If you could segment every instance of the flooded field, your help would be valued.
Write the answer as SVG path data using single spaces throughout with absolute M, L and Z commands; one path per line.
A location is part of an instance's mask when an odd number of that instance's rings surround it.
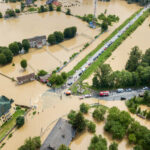
M 130 36 L 116 49 L 108 59 L 106 62 L 107 64 L 111 64 L 110 65 L 114 71 L 116 70 L 120 70 L 125 69 L 125 67 L 127 60 L 128 60 L 131 49 L 135 46 L 138 46 L 142 52 L 143 54 L 149 47 L 150 49 L 150 26 L 149 28 L 150 21 L 150 17 L 148 17 L 141 26 L 139 26 L 137 30 L 132 33 L 131 36 Z
M 28 137 L 33 136 L 40 136 L 41 134 L 41 138 L 42 142 L 43 142 L 49 133 L 59 117 L 65 117 L 66 119 L 66 116 L 69 112 L 72 109 L 77 110 L 79 109 L 79 105 L 83 102 L 91 104 L 97 102 L 97 99 L 93 98 L 85 99 L 81 101 L 80 99 L 79 101 L 79 97 L 75 96 L 67 97 L 63 95 L 61 101 L 60 98 L 60 93 L 58 92 L 59 93 L 46 92 L 39 97 L 39 101 L 36 102 L 37 106 L 36 115 L 33 115 L 31 111 L 28 116 L 26 118 L 26 122 L 24 126 L 20 129 L 13 133 L 13 137 L 8 140 L 5 140 L 6 144 L 3 149 L 3 150 L 14 149 L 12 150 L 17 150 L 18 147 L 23 144 L 24 140 Z M 93 135 L 89 133 L 85 132 L 81 136 L 77 136 L 72 142 L 70 146 L 71 150 L 86 150 L 90 143 L 90 140 Z M 104 101 L 100 100 L 99 103 L 109 107 L 117 106 L 119 109 L 123 110 L 127 110 L 127 109 L 123 101 Z M 107 139 L 109 145 L 112 141 L 111 136 L 105 132 L 104 132 L 103 128 L 104 126 L 104 122 L 102 122 L 97 124 L 97 128 L 96 133 L 98 134 L 102 134 Z M 119 143 L 119 150 L 128 150 L 132 148 L 127 144 L 127 139 L 123 140 Z M 149 121 L 145 121 L 135 115 L 133 117 L 137 120 L 142 124 L 144 122 L 145 126 L 150 127 L 150 123 Z M 92 119 L 91 114 L 87 115 L 88 119 Z M 54 124 L 52 122 L 55 120 Z

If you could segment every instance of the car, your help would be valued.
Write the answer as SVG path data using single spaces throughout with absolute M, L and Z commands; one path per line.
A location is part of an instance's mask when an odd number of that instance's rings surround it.
M 84 96 L 80 96 L 79 99 L 84 99 Z
M 144 93 L 140 93 L 139 96 L 140 97 L 144 97 Z
M 52 86 L 50 82 L 47 82 L 47 86 L 50 87 Z
M 101 91 L 99 94 L 99 96 L 103 97 L 104 96 L 109 96 L 110 95 L 109 91 Z
M 81 72 L 80 71 L 79 76 L 81 76 L 83 72 Z
M 104 50 L 108 49 L 106 48 L 105 46 Z
M 120 88 L 119 90 L 118 88 L 116 92 L 119 93 L 123 93 L 124 91 L 124 89 Z
M 147 87 L 143 87 L 143 90 L 149 90 L 149 88 Z
M 83 96 L 86 98 L 89 98 L 93 96 L 91 94 L 87 94 Z
M 72 85 L 73 82 L 71 81 L 67 83 L 69 84 L 67 85 Z
M 69 90 L 65 92 L 66 96 L 67 96 L 71 95 L 71 91 Z
M 126 100 L 126 98 L 125 97 L 121 97 L 121 100 Z
M 133 89 L 129 88 L 124 91 L 128 92 L 131 92 L 132 90 Z

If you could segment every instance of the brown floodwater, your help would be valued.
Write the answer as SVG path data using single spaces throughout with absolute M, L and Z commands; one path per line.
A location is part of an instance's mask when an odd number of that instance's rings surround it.
M 111 64 L 110 65 L 114 71 L 117 70 L 121 70 L 125 69 L 125 66 L 132 48 L 135 46 L 138 46 L 142 52 L 143 54 L 149 47 L 150 49 L 150 26 L 149 28 L 150 21 L 150 17 L 148 17 L 141 26 L 138 27 L 123 43 L 112 53 L 111 58 L 110 56 L 106 62 L 107 64 Z

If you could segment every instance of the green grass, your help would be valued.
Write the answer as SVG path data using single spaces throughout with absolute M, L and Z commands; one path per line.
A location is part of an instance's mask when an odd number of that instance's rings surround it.
M 130 17 L 122 24 L 116 29 L 115 30 L 113 33 L 110 33 L 112 34 L 101 43 L 95 48 L 97 49 L 95 49 L 86 56 L 84 56 L 86 57 L 82 59 L 72 70 L 68 72 L 68 76 L 72 76 L 75 72 L 76 70 L 80 69 L 81 66 L 87 62 L 89 58 L 95 54 L 103 45 L 104 47 L 104 44 L 110 40 L 116 33 L 117 35 L 117 32 L 123 28 L 126 24 L 136 16 L 136 14 L 140 12 L 142 10 L 140 9 Z
M 17 110 L 13 115 L 12 118 L 2 125 L 0 129 L 0 140 L 6 135 L 11 128 L 13 128 L 16 123 L 16 118 L 21 115 L 24 115 L 25 113 L 25 111 L 20 109 L 21 110 Z

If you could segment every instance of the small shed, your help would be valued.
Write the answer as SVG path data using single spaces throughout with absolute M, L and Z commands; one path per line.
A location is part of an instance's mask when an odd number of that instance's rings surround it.
M 57 149 L 61 146 L 59 145 L 65 144 L 63 145 L 69 146 L 69 145 L 74 137 L 75 137 L 75 129 L 73 129 L 72 125 L 68 123 L 68 121 L 61 118 L 60 118 L 48 136 L 41 147 L 40 150 L 59 150 Z
M 18 85 L 28 82 L 35 80 L 35 74 L 33 73 L 19 77 L 17 77 L 17 84 L 20 84 Z

